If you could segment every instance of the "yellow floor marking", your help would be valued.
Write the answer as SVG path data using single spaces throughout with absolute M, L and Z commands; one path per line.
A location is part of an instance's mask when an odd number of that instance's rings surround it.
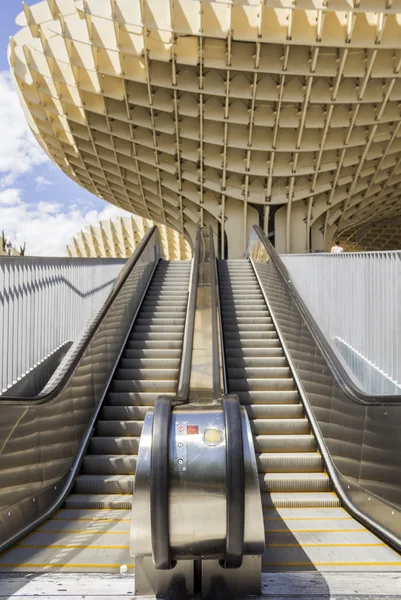
M 59 568 L 116 568 L 120 568 L 122 564 L 89 564 L 61 563 L 53 564 L 45 563 L 41 564 L 33 563 L 0 564 L 0 568 Z M 136 564 L 127 564 L 126 566 L 129 568 L 134 568 Z
M 268 544 L 267 546 L 268 548 L 279 547 L 385 547 L 388 546 L 384 543 L 373 543 L 369 544 L 354 543 L 356 544 L 350 543 L 303 543 L 301 542 L 297 544 Z
M 351 517 L 321 517 L 315 518 L 311 517 L 307 518 L 297 517 L 265 517 L 264 520 L 267 521 L 291 521 L 295 520 L 304 521 L 323 521 L 327 520 L 329 521 L 336 520 L 334 521 L 347 520 L 353 520 L 353 518 Z
M 339 507 L 304 507 L 292 508 L 278 507 L 280 508 L 271 507 L 263 508 L 264 512 L 273 511 L 277 512 L 279 510 L 312 510 L 316 511 L 323 510 L 340 510 L 346 514 L 348 515 L 347 511 L 343 508 L 341 506 Z M 337 495 L 333 492 L 325 492 L 328 494 Z
M 312 533 L 321 532 L 336 532 L 340 533 L 347 532 L 369 532 L 365 529 L 359 529 L 275 529 L 277 530 L 269 529 L 265 529 L 265 533 L 292 533 L 299 532 L 297 533 L 310 532 L 314 532 Z
M 401 566 L 401 562 L 379 562 L 375 561 L 367 562 L 314 562 L 281 562 L 276 563 L 272 562 L 263 562 L 263 566 L 274 566 L 276 567 L 291 566 L 297 567 L 302 566 L 344 566 Z
M 62 545 L 51 544 L 47 545 L 19 545 L 15 546 L 16 548 L 31 549 L 129 549 L 130 545 L 88 545 L 70 544 Z
M 131 519 L 115 519 L 99 517 L 100 518 L 52 518 L 48 520 L 57 521 L 79 521 L 98 522 L 96 521 L 103 522 L 131 522 Z
M 116 508 L 118 509 L 106 508 L 84 508 L 86 509 L 80 508 L 62 508 L 64 509 L 60 509 L 60 511 L 65 510 L 72 511 L 77 510 L 75 511 L 81 510 L 79 511 L 85 510 L 85 512 L 88 511 L 99 511 L 97 512 L 104 511 L 109 511 L 113 512 L 118 510 L 125 511 L 125 512 L 130 510 L 131 509 Z M 113 496 L 116 495 L 123 495 L 130 496 L 133 494 L 113 494 Z
M 47 530 L 39 530 L 35 532 L 37 533 L 46 534 L 50 533 L 67 534 L 87 534 L 100 533 L 103 535 L 127 535 L 131 532 L 127 531 L 102 531 L 101 529 L 83 530 L 70 529 L 58 530 L 49 529 Z

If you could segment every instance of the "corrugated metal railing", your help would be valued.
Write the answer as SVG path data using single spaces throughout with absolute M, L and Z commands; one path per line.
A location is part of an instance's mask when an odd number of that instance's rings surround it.
M 321 254 L 295 255 L 281 255 L 282 259 L 287 268 L 294 283 L 322 331 L 339 351 L 366 392 L 376 394 L 400 394 L 401 378 L 401 252 L 391 252 L 344 253 L 339 255 Z
M 60 345 L 69 340 L 75 340 L 92 315 L 106 299 L 116 278 L 126 259 L 32 258 L 0 257 L 0 391 L 4 390 Z

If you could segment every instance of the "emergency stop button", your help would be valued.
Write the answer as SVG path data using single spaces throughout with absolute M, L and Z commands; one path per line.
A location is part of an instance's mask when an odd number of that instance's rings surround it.
M 204 431 L 204 440 L 206 444 L 211 445 L 216 445 L 220 443 L 222 441 L 223 437 L 222 433 L 219 429 L 211 428 Z

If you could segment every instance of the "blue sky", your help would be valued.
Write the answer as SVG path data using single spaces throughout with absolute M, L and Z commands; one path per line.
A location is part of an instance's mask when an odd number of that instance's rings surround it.
M 68 178 L 45 156 L 31 134 L 24 120 L 9 77 L 9 68 L 7 60 L 7 48 L 10 35 L 16 34 L 18 28 L 14 21 L 22 8 L 22 0 L 2 0 L 0 11 L 0 231 L 4 228 L 6 235 L 11 235 L 14 245 L 18 246 L 26 242 L 28 255 L 65 255 L 65 246 L 80 229 L 88 224 L 96 224 L 101 218 L 108 218 L 124 213 L 120 210 L 92 195 Z M 29 5 L 35 4 L 36 0 L 26 0 Z

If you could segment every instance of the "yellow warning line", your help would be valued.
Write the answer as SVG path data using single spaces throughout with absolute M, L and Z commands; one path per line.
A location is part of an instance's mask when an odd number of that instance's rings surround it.
M 131 519 L 122 519 L 106 518 L 101 517 L 97 518 L 53 518 L 48 520 L 53 521 L 79 521 L 98 522 L 96 521 L 103 522 L 131 522 Z
M 324 521 L 326 520 L 330 521 L 353 520 L 353 518 L 351 517 L 316 517 L 318 518 L 308 517 L 304 518 L 300 517 L 264 517 L 265 522 L 266 521 L 294 521 L 292 520 L 307 521 L 311 520 L 316 521 Z
M 312 510 L 317 511 L 321 510 L 340 511 L 345 512 L 343 513 L 348 514 L 344 508 L 340 507 L 312 507 L 267 507 L 262 510 L 265 512 L 273 511 L 278 512 L 281 510 L 292 510 L 290 511 L 297 510 L 301 511 L 308 510 Z M 324 492 L 324 494 L 328 494 L 336 496 L 337 494 L 333 492 Z M 296 495 L 295 492 L 290 495 Z
M 271 533 L 304 533 L 302 532 L 308 533 L 329 532 L 338 533 L 351 532 L 370 533 L 365 529 L 362 528 L 358 529 L 265 529 L 266 534 Z
M 21 545 L 16 545 L 16 548 L 31 549 L 129 549 L 129 545 L 81 545 L 77 544 L 55 545 L 51 544 L 47 545 Z
M 122 564 L 102 564 L 94 563 L 90 564 L 62 563 L 53 564 L 45 563 L 11 563 L 7 564 L 0 564 L 0 568 L 93 568 L 120 568 Z M 134 568 L 136 564 L 127 564 L 126 566 L 129 568 Z
M 119 511 L 130 512 L 130 509 L 119 508 L 115 509 L 111 508 L 63 508 L 58 512 L 66 511 L 80 511 L 84 510 L 85 512 L 94 511 L 100 512 L 101 511 L 108 511 L 112 512 Z M 113 496 L 130 496 L 133 494 L 113 494 Z M 57 513 L 54 514 L 59 514 L 57 511 Z
M 301 542 L 297 544 L 268 544 L 268 548 L 279 547 L 386 547 L 386 543 L 372 543 L 368 544 L 360 543 L 303 543 Z
M 401 562 L 379 562 L 375 561 L 367 562 L 314 562 L 262 562 L 263 566 L 283 567 L 294 566 L 292 567 L 307 566 L 368 566 L 401 566 Z
M 69 529 L 59 530 L 47 529 L 43 529 L 35 532 L 35 533 L 46 534 L 52 533 L 63 534 L 91 534 L 112 535 L 127 535 L 131 532 L 127 531 L 102 531 L 101 529 L 81 530 Z

